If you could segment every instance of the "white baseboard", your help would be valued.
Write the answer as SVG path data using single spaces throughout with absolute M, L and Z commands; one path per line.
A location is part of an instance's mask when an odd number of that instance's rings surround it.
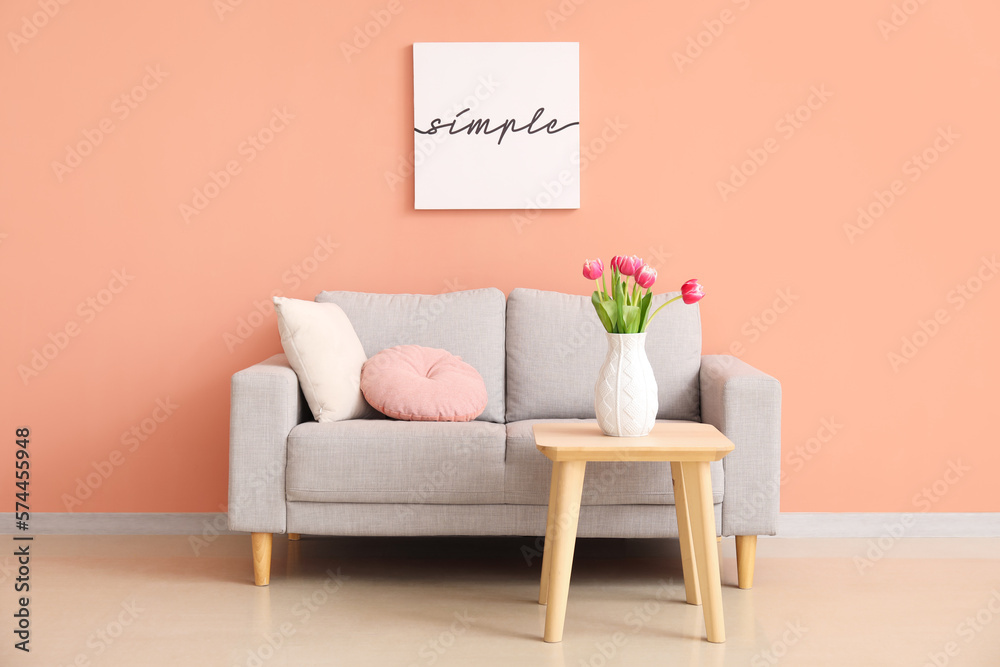
M 779 515 L 777 537 L 802 538 L 843 538 L 876 537 L 898 533 L 902 527 L 902 537 L 1000 537 L 1000 513 L 798 513 L 784 512 Z
M 904 537 L 1000 537 L 1000 513 L 782 513 L 779 517 L 777 538 L 843 538 L 876 537 L 897 532 L 902 526 Z M 222 513 L 32 513 L 29 535 L 109 534 L 173 535 L 236 534 L 227 530 L 226 514 Z M 0 513 L 0 533 L 13 533 L 14 513 Z

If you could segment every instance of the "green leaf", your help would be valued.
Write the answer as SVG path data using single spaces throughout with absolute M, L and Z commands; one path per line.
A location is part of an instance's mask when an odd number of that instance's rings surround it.
M 648 292 L 641 300 L 640 324 L 639 328 L 639 332 L 645 332 L 648 323 L 647 318 L 649 314 L 649 309 L 652 297 L 652 293 Z
M 604 315 L 607 319 L 606 323 L 602 317 L 602 321 L 609 333 L 614 333 L 615 329 L 615 322 L 617 315 L 617 307 L 614 301 L 610 300 L 605 300 L 602 304 Z
M 626 305 L 624 293 L 624 283 L 616 283 L 615 290 L 614 299 L 617 307 L 616 320 L 617 327 L 614 333 L 626 333 L 624 315 L 624 309 Z
M 624 323 L 623 333 L 638 333 L 640 321 L 640 306 L 629 306 L 627 305 L 622 307 Z
M 599 317 L 603 325 L 608 332 L 613 332 L 614 328 L 614 321 L 616 314 L 616 308 L 613 301 L 607 300 L 603 300 L 599 291 L 595 290 L 592 296 L 592 301 Z

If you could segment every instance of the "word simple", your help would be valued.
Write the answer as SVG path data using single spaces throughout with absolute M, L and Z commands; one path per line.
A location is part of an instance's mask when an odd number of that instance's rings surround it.
M 496 144 L 500 145 L 508 131 L 515 133 L 527 130 L 528 135 L 533 135 L 544 130 L 549 134 L 555 134 L 573 126 L 579 125 L 579 121 L 568 123 L 559 128 L 557 119 L 553 119 L 537 127 L 534 126 L 545 112 L 545 107 L 539 107 L 530 121 L 520 127 L 516 126 L 516 119 L 511 118 L 491 128 L 492 119 L 478 119 L 471 121 L 466 126 L 455 128 L 460 116 L 471 110 L 468 108 L 464 109 L 457 114 L 454 120 L 444 124 L 440 118 L 433 119 L 428 130 L 413 129 L 419 134 L 435 135 L 439 129 L 448 128 L 448 133 L 452 135 L 464 133 L 469 135 L 482 133 L 488 135 L 501 132 Z

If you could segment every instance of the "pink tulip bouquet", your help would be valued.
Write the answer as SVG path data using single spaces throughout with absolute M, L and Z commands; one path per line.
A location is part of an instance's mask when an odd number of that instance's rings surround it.
M 692 304 L 704 298 L 704 289 L 697 279 L 688 280 L 681 286 L 681 295 L 667 301 L 650 314 L 652 296 L 651 289 L 657 278 L 657 272 L 636 255 L 613 257 L 610 262 L 611 292 L 608 292 L 602 259 L 586 260 L 583 267 L 584 278 L 595 280 L 598 289 L 593 292 L 592 301 L 599 317 L 608 333 L 628 334 L 645 332 L 649 323 L 662 308 L 681 298 L 685 304 Z

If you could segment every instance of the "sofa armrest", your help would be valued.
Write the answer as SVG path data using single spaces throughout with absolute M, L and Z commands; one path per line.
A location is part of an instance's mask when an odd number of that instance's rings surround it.
M 312 418 L 301 392 L 296 374 L 289 365 L 284 354 L 279 354 L 233 375 L 231 386 L 230 448 L 228 519 L 230 530 L 252 532 L 285 533 L 286 522 L 285 483 L 286 447 L 288 434 L 296 425 Z
M 722 516 L 722 535 L 775 535 L 780 507 L 780 439 L 781 387 L 779 381 L 733 356 L 725 355 L 704 355 L 700 372 L 702 421 L 714 425 L 735 444 L 735 450 L 723 459 L 725 482 Z

